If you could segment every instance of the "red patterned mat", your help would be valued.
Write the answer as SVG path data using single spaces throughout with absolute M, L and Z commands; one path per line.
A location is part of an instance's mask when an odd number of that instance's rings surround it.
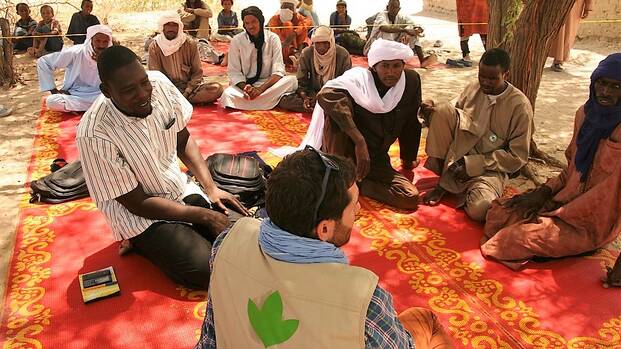
M 468 220 L 463 213 L 448 206 L 422 207 L 414 213 L 401 212 L 363 198 L 362 207 L 351 241 L 345 249 L 353 264 L 369 268 L 380 276 L 381 284 L 393 294 L 397 310 L 417 305 L 429 307 L 436 311 L 459 347 L 478 348 L 621 348 L 621 303 L 617 301 L 621 291 L 603 289 L 598 282 L 605 264 L 616 258 L 615 245 L 591 257 L 571 258 L 551 262 L 517 273 L 482 258 L 478 249 L 481 226 Z M 102 216 L 88 199 L 61 205 L 30 205 L 25 197 L 21 204 L 15 249 L 11 263 L 0 333 L 4 348 L 92 348 L 124 348 L 128 347 L 171 348 L 192 347 L 197 338 L 204 313 L 205 292 L 183 289 L 169 281 L 154 267 L 137 255 L 118 257 L 116 246 Z M 247 113 L 226 111 L 216 106 L 196 108 L 190 128 L 203 153 L 263 150 L 276 146 L 297 144 L 306 130 L 308 119 L 300 115 L 276 111 Z M 43 112 L 40 118 L 34 152 L 29 169 L 29 178 L 37 178 L 48 173 L 51 160 L 59 156 L 71 160 L 77 157 L 74 138 L 79 115 Z M 121 295 L 87 305 L 82 304 L 77 278 L 78 273 L 95 270 L 110 265 L 114 267 L 120 283 Z M 418 169 L 413 178 L 421 186 L 430 182 L 430 174 Z M 399 148 L 395 145 L 391 151 L 396 162 Z M 267 155 L 268 162 L 275 164 L 279 159 Z

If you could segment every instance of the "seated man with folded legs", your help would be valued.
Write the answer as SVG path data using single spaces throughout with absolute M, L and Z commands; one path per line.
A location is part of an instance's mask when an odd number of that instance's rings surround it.
M 614 240 L 621 231 L 621 128 L 621 53 L 615 53 L 603 60 L 592 74 L 589 99 L 576 113 L 573 138 L 566 151 L 568 166 L 556 177 L 534 190 L 510 199 L 500 199 L 493 204 L 488 214 L 480 251 L 486 257 L 494 259 L 514 269 L 519 269 L 534 257 L 560 257 L 577 255 L 596 250 Z M 621 263 L 617 262 L 613 270 L 608 272 L 607 281 L 608 286 L 621 286 Z
M 316 96 L 326 82 L 340 76 L 352 66 L 351 58 L 348 52 L 342 47 L 336 44 L 332 29 L 326 26 L 320 26 L 315 29 L 311 38 L 313 45 L 304 49 L 301 55 L 297 73 L 298 85 L 298 89 L 296 93 L 288 94 L 281 99 L 279 106 L 284 109 L 296 112 L 304 112 L 308 113 L 312 112 L 316 101 Z
M 268 23 L 271 31 L 277 34 L 281 42 L 284 62 L 288 65 L 295 65 L 303 48 L 306 46 L 308 32 L 313 26 L 312 19 L 306 17 L 296 11 L 298 0 L 280 0 L 281 7 L 278 13 L 271 17 Z
M 236 35 L 231 41 L 228 56 L 228 75 L 231 85 L 224 91 L 219 104 L 225 107 L 243 110 L 271 110 L 278 104 L 283 95 L 296 91 L 297 87 L 297 79 L 293 76 L 287 76 L 283 61 L 280 40 L 277 35 L 269 31 L 264 30 L 264 17 L 260 9 L 254 5 L 243 10 L 241 14 L 244 27 L 246 32 Z
M 52 53 L 37 59 L 37 67 L 40 89 L 42 91 L 48 91 L 52 94 L 46 98 L 46 104 L 48 109 L 61 112 L 86 111 L 101 94 L 100 87 L 101 83 L 97 69 L 97 60 L 102 51 L 112 45 L 112 32 L 106 25 L 95 25 L 88 28 L 85 43 L 74 45 L 59 52 Z M 54 78 L 54 71 L 65 68 L 65 75 L 63 86 L 58 90 Z
M 436 104 L 432 101 L 424 101 L 420 111 L 429 128 L 426 144 L 426 152 L 428 156 L 425 167 L 440 176 L 440 181 L 434 190 L 426 194 L 422 201 L 429 205 L 437 205 L 447 192 L 458 195 L 458 207 L 463 207 L 469 217 L 476 221 L 485 222 L 487 211 L 493 201 L 501 196 L 510 175 L 520 170 L 528 161 L 531 140 L 533 111 L 529 100 L 522 92 L 506 81 L 510 64 L 509 54 L 500 48 L 486 51 L 480 61 L 477 81 L 470 83 L 460 95 L 455 106 L 448 103 Z
M 178 15 L 172 13 L 163 15 L 159 21 L 159 28 L 161 32 L 154 38 L 149 47 L 148 69 L 162 72 L 177 87 L 184 97 L 192 103 L 211 103 L 218 99 L 223 92 L 223 88 L 218 82 L 209 83 L 203 81 L 203 72 L 197 42 L 183 32 L 183 24 Z
M 322 149 L 328 153 L 341 155 L 354 160 L 357 166 L 357 179 L 361 194 L 399 209 L 416 210 L 418 202 L 418 191 L 412 182 L 392 167 L 388 150 L 395 140 L 399 139 L 400 155 L 403 169 L 410 170 L 417 166 L 417 156 L 421 133 L 421 125 L 418 120 L 417 115 L 421 101 L 421 81 L 419 75 L 413 70 L 405 69 L 405 62 L 413 57 L 413 51 L 407 46 L 397 42 L 380 39 L 375 42 L 369 52 L 369 68 L 354 67 L 340 77 L 326 83 L 318 95 L 311 124 L 303 143 Z
M 248 214 L 234 196 L 219 189 L 213 182 L 205 161 L 187 127 L 193 110 L 191 105 L 162 73 L 153 71 L 146 72 L 136 55 L 124 46 L 113 46 L 102 53 L 97 65 L 102 82 L 101 89 L 103 94 L 83 116 L 78 127 L 76 140 L 89 193 L 106 218 L 116 241 L 129 240 L 136 251 L 156 265 L 172 280 L 187 287 L 207 289 L 210 275 L 209 262 L 211 244 L 235 217 L 223 204 L 229 204 L 237 211 Z M 205 192 L 180 169 L 179 160 L 195 175 Z
M 400 9 L 400 0 L 389 0 L 386 10 L 379 13 L 375 19 L 372 30 L 364 48 L 364 54 L 367 55 L 372 43 L 376 40 L 381 38 L 387 40 L 398 41 L 408 45 L 414 50 L 420 62 L 421 67 L 426 67 L 436 62 L 437 58 L 435 55 L 425 56 L 418 38 L 422 34 L 423 30 L 420 26 L 416 26 L 407 15 L 399 13 Z
M 268 218 L 262 221 L 251 218 L 242 218 L 228 231 L 221 234 L 214 243 L 210 263 L 213 269 L 205 318 L 197 349 L 233 348 L 256 349 L 269 347 L 305 349 L 310 348 L 367 348 L 400 349 L 423 348 L 449 349 L 454 347 L 436 316 L 429 309 L 411 308 L 397 316 L 390 294 L 378 284 L 378 276 L 366 269 L 349 265 L 348 258 L 340 248 L 349 241 L 356 214 L 359 208 L 355 168 L 352 162 L 340 156 L 324 154 L 310 147 L 285 157 L 269 176 L 266 195 L 266 207 Z

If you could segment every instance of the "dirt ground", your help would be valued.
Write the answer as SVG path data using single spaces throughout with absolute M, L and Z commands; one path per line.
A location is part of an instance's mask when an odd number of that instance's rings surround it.
M 7 267 L 12 253 L 16 227 L 19 201 L 26 193 L 25 186 L 27 166 L 31 153 L 36 121 L 40 111 L 41 99 L 45 94 L 39 93 L 35 61 L 21 54 L 16 59 L 16 68 L 21 77 L 21 82 L 14 88 L 0 93 L 0 104 L 8 104 L 14 108 L 12 115 L 0 119 L 0 126 L 4 131 L 0 137 L 0 220 L 0 279 L 0 299 L 4 299 Z M 572 59 L 565 64 L 566 72 L 556 73 L 547 68 L 544 73 L 536 107 L 535 121 L 536 127 L 535 139 L 545 151 L 563 160 L 563 151 L 570 140 L 573 130 L 573 117 L 576 109 L 588 99 L 589 76 L 599 61 L 612 52 L 619 50 L 619 45 L 592 38 L 577 42 Z M 439 56 L 441 62 L 449 58 L 459 58 L 460 54 L 455 19 L 432 13 L 418 13 L 413 19 L 426 29 L 426 37 L 423 41 L 424 50 L 434 50 Z M 418 70 L 422 78 L 424 99 L 454 99 L 467 83 L 476 77 L 477 68 L 461 68 L 463 69 Z M 109 19 L 117 38 L 124 44 L 142 53 L 142 44 L 145 36 L 153 31 L 160 13 L 155 11 L 146 13 L 112 14 Z M 330 13 L 334 0 L 315 0 L 315 6 L 322 9 L 319 17 L 328 19 L 322 12 Z M 473 37 L 470 44 L 474 59 L 479 59 L 483 49 L 478 37 Z M 354 23 L 362 23 L 368 14 L 361 10 L 352 15 Z M 513 183 L 522 190 L 532 185 L 522 179 Z M 434 48 L 433 44 L 437 39 L 442 42 L 441 48 Z M 60 86 L 62 77 L 60 73 L 57 80 Z M 123 26 L 118 23 L 132 23 Z

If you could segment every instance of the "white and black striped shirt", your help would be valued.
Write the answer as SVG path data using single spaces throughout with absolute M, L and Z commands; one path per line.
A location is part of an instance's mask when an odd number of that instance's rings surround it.
M 116 240 L 128 239 L 138 235 L 159 220 L 151 220 L 132 214 L 115 199 L 133 190 L 140 183 L 146 194 L 161 197 L 180 202 L 185 196 L 201 190 L 195 185 L 188 185 L 188 178 L 180 169 L 177 157 L 177 133 L 185 128 L 191 117 L 193 109 L 191 105 L 165 76 L 159 72 L 148 71 L 148 75 L 153 87 L 151 103 L 153 108 L 152 114 L 145 118 L 128 117 L 117 109 L 111 100 L 101 95 L 83 116 L 78 126 L 76 140 L 89 193 L 105 216 L 110 226 Z

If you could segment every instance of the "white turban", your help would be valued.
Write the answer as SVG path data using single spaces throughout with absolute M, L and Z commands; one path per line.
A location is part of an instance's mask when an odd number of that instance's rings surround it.
M 285 3 L 288 3 L 293 4 L 294 7 L 297 7 L 299 2 L 298 0 L 280 0 L 281 5 Z
M 164 55 L 165 56 L 169 56 L 178 51 L 181 46 L 185 43 L 186 39 L 186 35 L 183 31 L 184 25 L 180 18 L 179 14 L 173 12 L 169 12 L 171 13 L 166 13 L 161 16 L 158 22 L 158 28 L 160 32 L 154 39 Z M 168 40 L 165 36 L 163 32 L 163 26 L 168 23 L 175 23 L 179 25 L 177 36 L 172 40 Z
M 100 25 L 94 25 L 87 28 L 86 38 L 84 44 L 84 52 L 88 57 L 92 57 L 94 50 L 92 46 L 92 39 L 96 34 L 101 33 L 107 35 L 109 39 L 108 47 L 112 46 L 112 30 L 108 26 L 99 24 Z
M 373 42 L 368 52 L 368 62 L 370 67 L 375 66 L 378 62 L 388 60 L 402 60 L 406 62 L 413 58 L 414 54 L 411 48 L 404 44 L 395 41 L 380 39 Z
M 330 47 L 327 52 L 320 56 L 315 47 L 313 50 L 313 62 L 316 73 L 320 76 L 320 80 L 322 85 L 335 77 L 336 63 L 336 47 L 334 34 L 332 28 L 322 25 L 315 28 L 311 38 L 312 43 L 323 42 L 330 42 Z

